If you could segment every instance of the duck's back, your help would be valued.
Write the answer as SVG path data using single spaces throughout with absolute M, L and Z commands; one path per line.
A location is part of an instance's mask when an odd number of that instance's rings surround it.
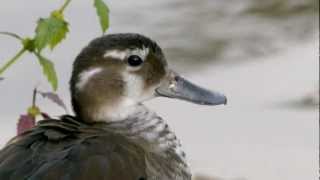
M 59 120 L 47 120 L 43 121 L 35 128 L 12 140 L 4 149 L 0 151 L 0 179 L 3 180 L 94 180 L 140 180 L 147 179 L 144 150 L 127 139 L 120 135 L 103 131 L 98 128 L 79 128 L 86 125 L 78 122 L 72 117 L 66 116 Z

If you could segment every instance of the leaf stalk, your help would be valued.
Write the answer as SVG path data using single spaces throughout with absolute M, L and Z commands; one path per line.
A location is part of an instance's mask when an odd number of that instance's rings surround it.
M 0 75 L 5 71 L 20 58 L 27 50 L 28 49 L 23 48 L 19 51 L 18 52 L 18 53 L 4 65 L 0 68 Z
M 14 33 L 8 32 L 0 32 L 0 34 L 10 36 L 17 39 L 21 41 L 23 40 L 20 36 Z
M 36 105 L 36 100 L 37 92 L 37 88 L 34 88 L 33 93 L 32 103 L 32 107 L 35 107 Z
M 67 6 L 70 4 L 71 0 L 66 0 L 63 5 L 59 10 L 62 14 L 63 13 Z

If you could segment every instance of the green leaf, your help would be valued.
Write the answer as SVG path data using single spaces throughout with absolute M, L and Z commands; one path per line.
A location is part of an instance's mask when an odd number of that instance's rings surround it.
M 35 45 L 36 48 L 39 52 L 47 46 L 49 45 L 51 49 L 52 49 L 64 39 L 69 31 L 68 27 L 68 23 L 64 20 L 63 15 L 57 11 L 54 11 L 49 18 L 42 18 L 39 20 L 36 28 Z
M 57 89 L 58 85 L 58 81 L 57 76 L 54 65 L 51 61 L 39 54 L 37 54 L 38 59 L 40 64 L 41 65 L 43 70 L 43 74 L 46 76 L 48 81 L 51 85 L 55 92 Z
M 96 11 L 100 21 L 100 23 L 103 33 L 106 32 L 106 31 L 109 27 L 109 9 L 107 5 L 105 4 L 103 0 L 94 0 L 94 5 L 96 9 Z

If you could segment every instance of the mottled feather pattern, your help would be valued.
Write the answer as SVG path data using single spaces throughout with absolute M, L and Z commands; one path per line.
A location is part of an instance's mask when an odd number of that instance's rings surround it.
M 170 129 L 164 120 L 155 113 L 149 110 L 144 106 L 140 104 L 139 110 L 125 121 L 115 122 L 109 123 L 108 127 L 127 137 L 137 144 L 138 144 L 145 149 L 147 153 L 146 155 L 147 167 L 151 169 L 149 169 L 150 177 L 155 176 L 154 174 L 165 179 L 179 179 L 183 180 L 188 178 L 185 177 L 190 177 L 190 171 L 186 159 L 185 154 L 182 150 L 181 144 L 174 133 Z
M 36 127 L 11 140 L 5 148 L 0 151 L 0 180 L 86 180 L 90 179 L 95 180 L 137 180 L 141 179 L 152 180 L 190 180 L 191 176 L 183 153 L 179 149 L 180 143 L 163 120 L 154 113 L 147 110 L 141 105 L 141 110 L 127 119 L 122 121 L 110 123 L 102 123 L 87 124 L 72 116 L 62 116 L 59 120 L 53 119 L 40 121 Z

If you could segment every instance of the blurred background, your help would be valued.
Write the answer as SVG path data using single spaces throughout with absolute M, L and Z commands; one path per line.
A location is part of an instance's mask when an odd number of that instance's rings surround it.
M 206 107 L 165 99 L 157 99 L 146 103 L 167 121 L 181 140 L 189 159 L 193 172 L 223 179 L 244 180 L 309 180 L 318 178 L 319 120 L 319 0 L 196 0 L 164 0 L 160 1 L 138 0 L 129 0 L 123 1 L 107 0 L 111 13 L 111 27 L 108 33 L 135 32 L 146 35 L 157 41 L 164 50 L 170 65 L 176 70 L 197 84 L 226 93 L 228 100 L 228 106 Z M 34 57 L 26 55 L 3 75 L 5 80 L 0 82 L 0 148 L 15 134 L 16 123 L 20 114 L 24 113 L 31 102 L 32 89 L 36 86 L 45 91 L 50 89 Z M 73 1 L 64 14 L 70 23 L 70 33 L 65 41 L 53 52 L 46 53 L 55 63 L 59 78 L 59 88 L 58 92 L 68 105 L 70 111 L 68 84 L 73 60 L 83 47 L 92 39 L 101 35 L 99 24 L 91 1 Z M 50 11 L 60 6 L 64 1 L 22 0 L 12 0 L 0 2 L 0 31 L 9 31 L 25 36 L 33 36 L 35 25 L 38 17 L 47 17 Z M 20 46 L 15 40 L 0 35 L 0 65 L 14 55 Z M 63 110 L 44 100 L 39 102 L 43 110 L 53 115 L 63 114 Z

